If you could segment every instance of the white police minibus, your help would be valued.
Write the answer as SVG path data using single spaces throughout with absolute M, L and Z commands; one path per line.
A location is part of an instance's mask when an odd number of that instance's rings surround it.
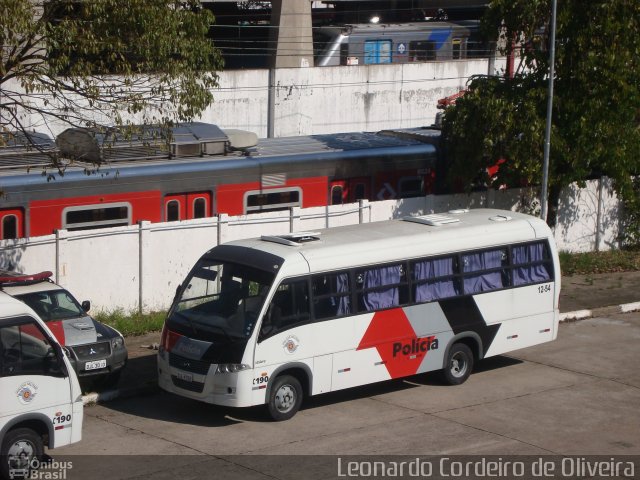
M 50 330 L 31 308 L 22 302 L 0 291 L 0 478 L 18 478 L 29 477 L 31 469 L 37 466 L 42 459 L 45 444 L 50 449 L 80 441 L 83 421 L 83 405 L 80 386 L 73 368 Z
M 441 369 L 446 383 L 459 384 L 467 380 L 475 361 L 557 338 L 560 273 L 557 252 L 550 229 L 542 220 L 527 215 L 497 210 L 464 210 L 280 236 L 269 236 L 219 245 L 202 255 L 179 289 L 164 325 L 158 357 L 159 383 L 165 391 L 215 404 L 241 407 L 265 404 L 276 421 L 293 417 L 305 396 Z

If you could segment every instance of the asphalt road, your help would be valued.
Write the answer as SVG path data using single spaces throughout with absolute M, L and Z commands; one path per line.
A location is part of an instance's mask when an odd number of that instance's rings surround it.
M 50 452 L 54 460 L 74 462 L 66 478 L 337 478 L 337 456 L 360 455 L 499 455 L 596 455 L 613 456 L 640 455 L 640 349 L 640 312 L 561 324 L 557 341 L 482 361 L 465 384 L 455 387 L 442 385 L 434 373 L 310 398 L 291 421 L 275 423 L 260 409 L 231 409 L 212 406 L 163 393 L 115 401 L 86 408 L 82 442 Z M 298 457 L 293 464 L 291 455 L 329 455 L 333 457 Z

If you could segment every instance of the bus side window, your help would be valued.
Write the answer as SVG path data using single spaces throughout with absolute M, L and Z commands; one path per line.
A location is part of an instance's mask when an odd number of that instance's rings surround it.
M 403 264 L 397 264 L 388 266 L 378 267 L 362 270 L 356 272 L 356 281 L 358 289 L 358 307 L 359 311 L 374 311 L 397 306 L 404 304 L 408 302 L 408 291 L 406 281 L 405 269 Z
M 264 320 L 261 332 L 262 335 L 267 336 L 274 334 L 300 324 L 308 322 L 310 318 L 309 293 L 308 281 L 304 279 L 284 283 L 279 286 L 273 297 Z
M 481 252 L 462 255 L 462 264 L 464 293 L 469 294 L 500 289 L 509 285 L 508 278 L 503 267 L 507 260 L 506 249 L 496 249 Z M 471 275 L 467 274 L 470 272 L 478 272 Z
M 418 303 L 428 302 L 439 299 L 452 297 L 460 294 L 459 284 L 454 276 L 456 272 L 456 266 L 455 257 L 447 257 L 443 258 L 430 259 L 417 261 L 412 264 L 412 279 L 415 285 L 414 294 L 414 301 Z
M 512 247 L 512 263 L 514 267 L 512 271 L 513 281 L 513 286 L 519 286 L 547 281 L 551 280 L 550 257 L 547 243 L 541 242 L 522 246 L 516 246 Z
M 63 375 L 60 367 L 61 363 L 54 348 L 38 325 L 34 322 L 18 325 L 0 327 L 0 376 L 25 375 Z
M 341 317 L 352 313 L 349 276 L 347 272 L 331 273 L 316 275 L 312 277 L 312 284 L 314 315 L 317 320 L 321 320 L 331 318 Z

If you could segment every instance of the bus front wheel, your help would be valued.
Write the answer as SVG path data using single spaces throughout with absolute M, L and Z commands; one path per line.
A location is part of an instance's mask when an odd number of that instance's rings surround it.
M 458 385 L 464 383 L 472 372 L 474 360 L 472 350 L 463 343 L 456 343 L 450 348 L 443 371 L 443 375 L 445 382 L 451 385 Z
M 301 384 L 294 376 L 284 375 L 280 377 L 277 377 L 271 389 L 267 405 L 270 416 L 277 421 L 282 421 L 292 418 L 299 409 L 301 405 L 303 396 Z
M 29 471 L 33 469 L 33 461 L 38 460 L 42 457 L 44 448 L 42 438 L 34 431 L 28 428 L 18 428 L 7 433 L 0 448 L 0 477 L 5 478 L 29 478 Z

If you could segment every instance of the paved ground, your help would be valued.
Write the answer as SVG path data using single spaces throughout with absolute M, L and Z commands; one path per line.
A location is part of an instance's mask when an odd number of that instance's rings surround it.
M 266 458 L 260 455 L 501 455 L 640 455 L 640 374 L 638 370 L 640 331 L 640 312 L 562 323 L 557 341 L 484 361 L 466 383 L 457 387 L 444 386 L 431 374 L 315 397 L 289 422 L 271 423 L 261 409 L 229 409 L 216 407 L 162 393 L 117 400 L 86 409 L 83 442 L 54 451 L 55 459 L 74 459 L 74 478 L 97 478 L 95 464 L 108 465 L 109 478 L 204 478 L 215 472 L 215 478 L 300 478 L 300 471 L 291 476 L 292 460 L 277 456 Z M 302 456 L 300 466 L 319 461 L 310 478 L 335 478 L 336 456 L 312 460 Z M 92 455 L 135 455 L 105 461 L 90 456 Z

